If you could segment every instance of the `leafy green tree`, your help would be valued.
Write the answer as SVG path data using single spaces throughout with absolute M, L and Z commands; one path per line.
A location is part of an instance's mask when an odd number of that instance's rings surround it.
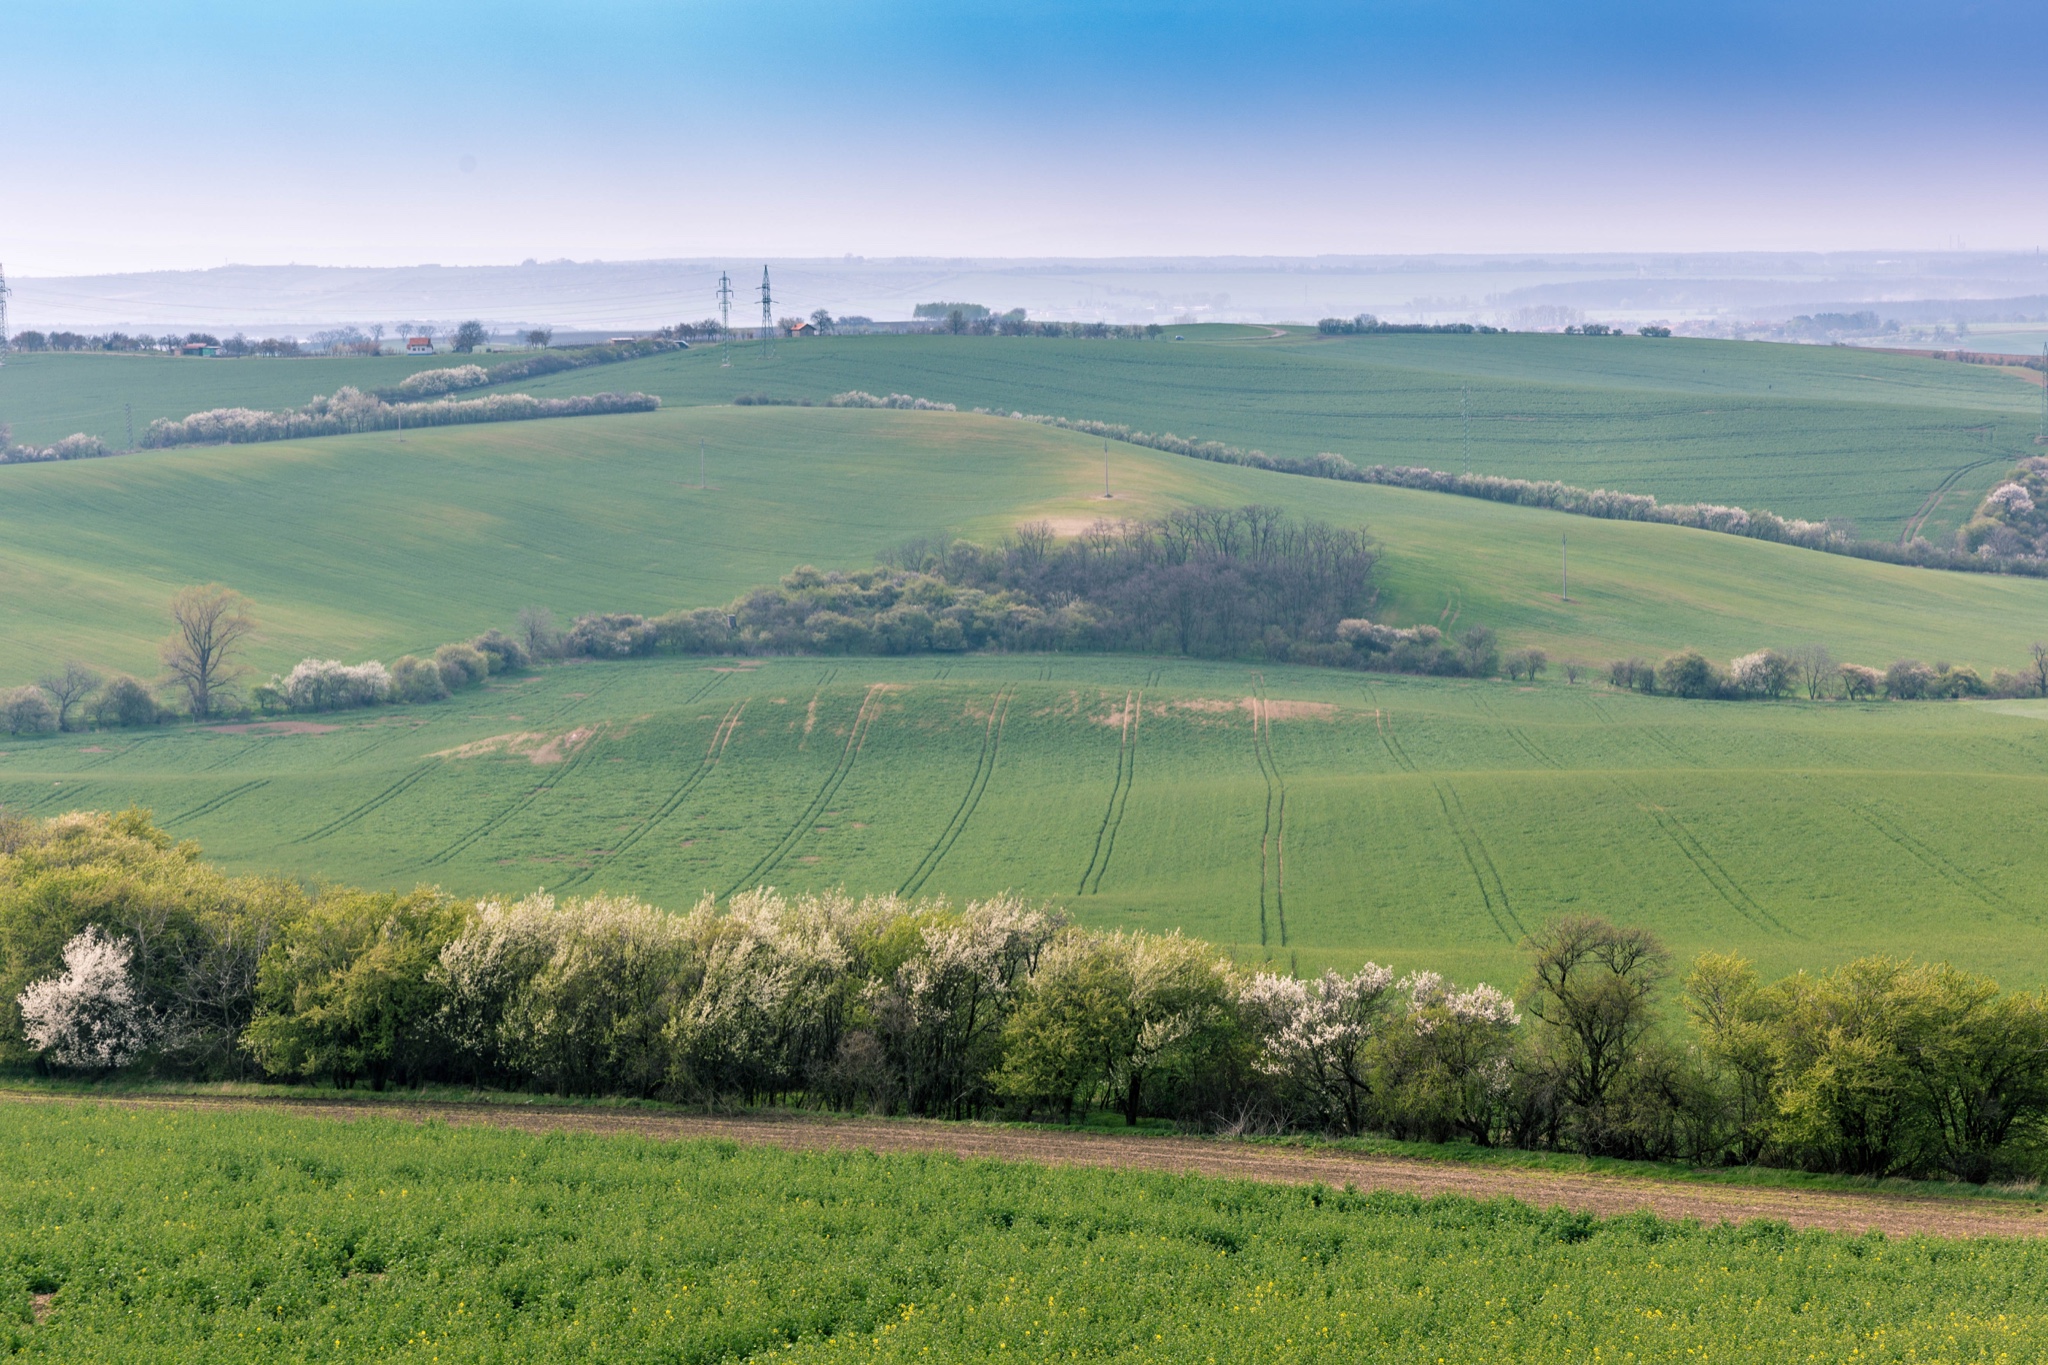
M 1620 927 L 1593 916 L 1566 916 L 1553 921 L 1526 943 L 1534 974 L 1524 1008 L 1545 1030 L 1538 1057 L 1558 1095 L 1561 1119 L 1573 1143 L 1582 1151 L 1604 1154 L 1626 1150 L 1628 1140 L 1618 1101 L 1656 1025 L 1655 995 L 1669 975 L 1669 957 L 1659 940 L 1646 930 Z
M 243 1035 L 250 1054 L 274 1076 L 327 1077 L 342 1088 L 366 1078 L 379 1090 L 391 1081 L 417 1082 L 446 1060 L 432 1024 L 446 990 L 433 970 L 441 950 L 461 932 L 471 910 L 467 903 L 425 887 L 404 895 L 335 888 L 322 895 L 264 956 L 258 986 L 259 1010 Z

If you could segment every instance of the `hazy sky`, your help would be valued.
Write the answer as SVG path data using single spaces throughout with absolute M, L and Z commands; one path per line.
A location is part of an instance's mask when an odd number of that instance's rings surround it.
M 7 111 L 0 183 L 0 260 L 14 274 L 51 274 L 249 263 L 442 264 L 710 255 L 1150 255 L 1503 251 L 2033 247 L 2048 239 L 2048 119 L 2039 67 L 2048 46 L 2048 3 L 1449 2 L 1169 4 L 1101 0 L 922 3 L 609 3 L 605 0 L 195 3 L 168 0 L 0 3 L 0 86 Z

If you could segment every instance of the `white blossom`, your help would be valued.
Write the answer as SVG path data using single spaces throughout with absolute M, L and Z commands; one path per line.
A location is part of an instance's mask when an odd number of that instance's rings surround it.
M 18 997 L 27 1043 L 49 1060 L 66 1067 L 111 1069 L 126 1065 L 149 1046 L 157 1032 L 152 1018 L 142 1003 L 129 969 L 132 952 L 128 939 L 105 936 L 97 926 L 89 926 L 65 944 L 63 974 L 34 982 Z

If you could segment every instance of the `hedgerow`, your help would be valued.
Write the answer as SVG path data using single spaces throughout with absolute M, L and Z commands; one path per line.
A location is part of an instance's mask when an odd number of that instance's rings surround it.
M 1670 957 L 1651 934 L 1583 916 L 1553 920 L 1524 943 L 1531 974 L 1517 992 L 1371 965 L 1306 981 L 1239 963 L 1182 935 L 1091 931 L 1008 895 L 973 902 L 750 890 L 677 916 L 625 897 L 460 900 L 428 886 L 402 893 L 221 876 L 135 811 L 0 823 L 0 1060 L 92 1074 L 128 1068 L 185 1076 L 242 1074 L 375 1087 L 442 1081 L 719 1103 L 776 1101 L 953 1118 L 988 1114 L 1072 1118 L 1102 1109 L 1203 1127 L 1357 1133 L 1701 1162 L 1769 1162 L 1870 1176 L 1939 1174 L 1975 1182 L 2048 1173 L 2048 1000 L 1943 966 L 1876 957 L 1770 984 L 1734 957 L 1702 956 L 1684 981 L 1685 1036 L 1665 1023 Z

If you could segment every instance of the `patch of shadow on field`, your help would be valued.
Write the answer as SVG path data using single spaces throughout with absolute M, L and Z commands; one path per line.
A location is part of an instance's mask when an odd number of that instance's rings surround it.
M 377 1102 L 299 1097 L 181 1096 L 74 1096 L 13 1091 L 0 1095 L 0 1103 L 89 1104 L 197 1110 L 267 1109 L 344 1120 L 379 1118 L 499 1127 L 539 1135 L 629 1136 L 658 1141 L 731 1141 L 800 1151 L 935 1152 L 970 1159 L 1160 1172 L 1204 1177 L 1486 1199 L 1511 1198 L 1539 1208 L 1557 1207 L 1609 1217 L 1639 1212 L 1712 1224 L 1762 1220 L 1851 1234 L 1879 1231 L 1889 1236 L 2032 1237 L 2048 1235 L 2048 1216 L 2039 1205 L 2006 1205 L 1938 1195 L 1849 1192 L 1695 1183 L 1652 1176 L 1535 1170 L 1426 1158 L 1352 1153 L 1332 1148 L 1276 1146 L 1224 1138 L 1086 1133 L 935 1120 L 843 1118 L 812 1114 L 767 1113 L 726 1116 L 479 1102 Z

